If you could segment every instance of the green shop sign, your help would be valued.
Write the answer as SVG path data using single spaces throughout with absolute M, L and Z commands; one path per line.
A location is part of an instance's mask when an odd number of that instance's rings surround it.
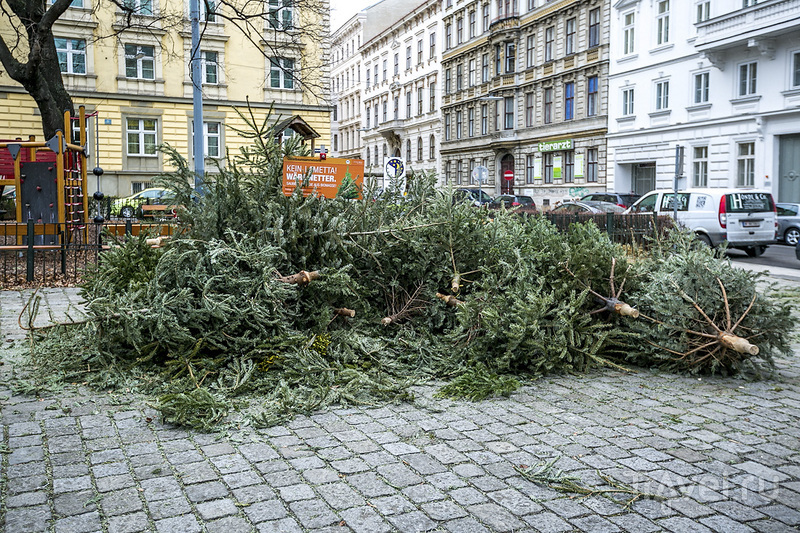
M 546 152 L 568 150 L 573 150 L 573 139 L 565 139 L 561 140 L 546 142 L 542 142 L 538 143 L 538 148 L 539 152 Z

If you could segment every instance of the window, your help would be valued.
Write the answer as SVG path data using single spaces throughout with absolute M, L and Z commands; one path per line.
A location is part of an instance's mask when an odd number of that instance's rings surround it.
M 575 31 L 576 19 L 574 18 L 566 20 L 565 52 L 566 55 L 572 55 L 575 51 Z
M 384 59 L 382 63 L 383 70 L 382 71 L 382 77 L 383 81 L 387 81 L 387 74 L 388 60 Z
M 431 82 L 429 88 L 429 111 L 433 113 L 436 109 L 436 84 L 433 82 Z
M 84 39 L 54 38 L 60 70 L 62 73 L 73 74 L 86 74 L 86 45 Z
M 629 55 L 635 52 L 635 12 L 631 12 L 624 15 L 623 36 L 623 55 Z
M 463 114 L 460 110 L 456 112 L 456 130 L 455 135 L 456 139 L 462 139 L 463 121 Z
M 525 171 L 526 181 L 527 184 L 534 184 L 535 168 L 535 156 L 531 154 L 526 156 L 526 167 Z
M 417 161 L 420 162 L 423 160 L 423 142 L 421 137 L 418 137 L 417 142 Z
M 590 76 L 587 81 L 587 116 L 593 116 L 597 115 L 598 91 L 598 76 Z
M 469 59 L 468 82 L 468 86 L 471 87 L 476 84 L 476 63 L 475 59 Z
M 589 48 L 599 46 L 600 42 L 600 9 L 598 8 L 589 11 L 589 35 L 588 44 Z
M 445 122 L 444 126 L 445 132 L 444 131 L 445 136 L 445 141 L 449 141 L 451 138 L 451 114 L 449 113 L 445 113 L 445 118 L 444 116 Z
M 495 73 L 494 71 L 495 76 L 500 75 L 502 71 L 502 48 L 500 44 L 496 44 L 495 47 Z
M 462 184 L 463 177 L 462 170 L 462 162 L 461 160 L 457 160 L 455 164 L 456 166 L 456 180 L 458 185 Z
M 219 158 L 221 151 L 221 130 L 219 122 L 203 122 L 204 146 L 204 158 Z M 192 134 L 194 134 L 194 127 L 192 122 Z
M 545 40 L 544 59 L 546 63 L 553 60 L 554 29 L 554 27 L 548 27 L 545 31 Z
M 294 89 L 294 60 L 287 58 L 270 58 L 271 67 L 270 68 L 270 88 Z
M 511 73 L 515 72 L 516 54 L 516 46 L 514 42 L 507 42 L 505 48 L 505 73 Z
M 452 70 L 453 69 L 449 68 L 445 70 L 445 94 L 449 94 L 452 92 L 451 81 L 451 76 Z
M 155 157 L 157 154 L 157 119 L 126 118 L 127 150 L 128 155 L 136 156 Z
M 587 150 L 587 182 L 598 182 L 598 150 L 595 148 L 591 148 Z
M 745 8 L 757 5 L 757 0 L 742 0 L 742 7 Z
M 435 137 L 432 133 L 429 138 L 429 159 L 434 160 L 436 156 L 435 147 Z
M 565 83 L 564 90 L 564 104 L 565 102 L 564 111 L 564 120 L 570 120 L 574 118 L 574 89 L 575 85 L 574 82 Z
M 370 167 L 372 166 L 371 157 L 371 151 L 367 146 L 366 153 L 366 167 Z
M 406 51 L 406 70 L 410 70 L 412 65 L 412 50 L 411 46 L 407 46 Z
M 697 23 L 705 21 L 710 18 L 710 1 L 700 1 L 696 7 L 696 18 L 695 22 Z
M 473 107 L 468 108 L 468 137 L 474 137 L 475 133 L 475 111 Z
M 75 7 L 77 8 L 84 7 L 83 0 L 73 0 L 70 6 L 68 7 Z M 56 2 L 54 1 L 56 0 L 48 0 L 46 4 L 51 5 Z M 133 191 L 134 193 L 140 191 Z M 150 188 L 150 185 L 146 186 Z
M 488 3 L 485 3 L 482 7 L 482 32 L 487 32 L 489 28 L 489 13 L 490 7 Z
M 655 102 L 655 110 L 665 110 L 669 108 L 669 81 L 663 81 L 661 82 L 657 82 L 655 86 L 655 93 L 656 97 Z
M 125 65 L 127 78 L 149 79 L 151 80 L 155 79 L 154 47 L 150 46 L 130 44 L 125 44 Z
M 386 122 L 388 119 L 388 100 L 384 99 L 382 103 L 382 122 Z
M 449 50 L 451 48 L 452 36 L 452 24 L 448 22 L 445 26 L 445 50 Z
M 393 97 L 393 119 L 398 121 L 399 117 L 399 95 Z
M 216 22 L 217 0 L 206 0 L 199 2 L 200 15 L 200 19 L 207 22 Z
M 282 29 L 284 30 L 293 28 L 293 8 L 294 0 L 269 0 L 269 13 L 268 18 L 270 26 L 274 29 Z
M 792 74 L 792 87 L 800 87 L 800 52 L 793 53 Z
M 406 118 L 408 119 L 412 118 L 412 93 L 409 89 L 406 93 Z
M 456 91 L 461 91 L 463 88 L 463 66 L 462 64 L 458 64 L 456 68 Z
M 448 161 L 445 164 L 445 182 L 448 183 L 452 183 L 452 176 L 451 163 L 452 162 Z
M 474 10 L 469 12 L 468 18 L 469 22 L 469 38 L 472 38 L 476 36 L 476 13 Z
M 708 148 L 706 145 L 701 147 L 694 147 L 693 152 L 693 187 L 707 187 L 708 183 L 707 176 L 708 178 Z
M 483 83 L 488 82 L 489 78 L 489 54 L 485 52 L 482 56 L 482 72 L 481 79 Z M 795 60 L 796 64 L 800 63 L 800 53 L 798 53 Z M 800 74 L 797 74 L 796 77 L 800 78 Z M 797 84 L 800 85 L 800 83 Z
M 463 43 L 463 26 L 464 26 L 462 17 L 458 17 L 456 21 L 456 43 L 459 44 Z
M 657 18 L 656 41 L 657 45 L 661 45 L 669 42 L 670 9 L 669 0 L 660 0 L 657 5 Z
M 387 144 L 384 143 L 383 146 L 382 155 L 383 153 L 383 159 L 385 160 L 387 157 L 388 152 L 387 151 Z
M 375 127 L 377 127 L 379 123 L 378 118 L 378 103 L 375 103 L 374 106 L 374 123 Z
M 532 127 L 534 124 L 534 92 L 530 92 L 525 94 L 525 127 Z
M 417 115 L 419 116 L 423 114 L 424 91 L 423 87 L 418 87 L 417 90 Z
M 754 187 L 755 143 L 751 142 L 744 143 L 738 143 L 737 158 L 737 187 Z
M 545 124 L 548 124 L 552 122 L 552 114 L 553 92 L 553 88 L 545 88 L 544 91 L 543 119 Z
M 563 151 L 562 164 L 563 166 L 562 171 L 562 175 L 565 183 L 574 183 L 574 151 Z
M 124 9 L 140 15 L 154 15 L 153 9 L 152 0 L 123 0 L 122 4 Z
M 488 104 L 481 104 L 481 135 L 488 135 Z
M 697 104 L 705 103 L 709 101 L 709 72 L 694 74 L 694 103 Z
M 218 53 L 214 51 L 201 51 L 201 64 L 203 75 L 203 84 L 215 85 L 218 84 Z
M 368 112 L 367 111 L 366 118 L 366 127 L 367 129 L 371 128 L 371 114 Z
M 395 53 L 394 56 L 394 71 L 393 69 L 394 76 L 398 76 L 399 74 L 400 69 L 399 64 L 399 53 Z
M 514 128 L 514 97 L 504 97 L 504 129 L 509 130 Z
M 526 68 L 534 67 L 535 62 L 535 35 L 529 35 L 526 39 Z
M 622 116 L 629 116 L 634 114 L 634 89 L 632 88 L 622 89 Z
M 757 63 L 755 62 L 744 64 L 739 66 L 739 90 L 738 92 L 739 96 L 748 96 L 756 94 L 757 84 Z
M 528 11 L 532 11 L 535 7 L 535 0 L 527 0 L 527 9 Z
M 543 153 L 544 167 L 544 183 L 549 184 L 553 183 L 553 152 Z
M 371 72 L 370 68 L 367 68 L 366 71 L 366 81 L 365 79 L 366 88 L 369 89 L 371 84 Z
M 412 159 L 412 150 L 411 141 L 409 138 L 406 142 L 406 162 L 410 162 Z
M 417 45 L 417 64 L 420 65 L 423 63 L 423 40 L 419 38 Z
M 435 59 L 436 49 L 436 33 L 434 32 L 430 34 L 429 41 L 429 59 L 431 60 Z

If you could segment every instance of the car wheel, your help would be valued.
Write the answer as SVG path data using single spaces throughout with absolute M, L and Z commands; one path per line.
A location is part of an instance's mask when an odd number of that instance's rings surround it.
M 710 248 L 714 248 L 711 240 L 709 236 L 705 234 L 699 233 L 697 234 L 696 235 L 698 240 L 705 245 Z
M 788 228 L 784 234 L 784 240 L 786 244 L 793 246 L 797 245 L 798 242 L 800 242 L 800 229 L 796 228 Z
M 133 218 L 135 214 L 133 207 L 129 206 L 123 206 L 120 211 L 120 215 L 125 218 Z
M 760 257 L 765 251 L 767 247 L 766 245 L 761 245 L 759 246 L 754 246 L 745 248 L 745 251 L 749 257 Z

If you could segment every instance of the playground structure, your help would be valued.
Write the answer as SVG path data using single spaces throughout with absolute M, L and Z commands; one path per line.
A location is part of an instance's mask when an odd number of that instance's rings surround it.
M 74 119 L 67 110 L 64 114 L 64 129 L 57 131 L 55 136 L 46 141 L 36 141 L 33 135 L 27 141 L 17 140 L 0 141 L 0 186 L 14 188 L 16 200 L 15 225 L 16 245 L 21 244 L 21 237 L 29 231 L 25 228 L 31 222 L 38 226 L 36 233 L 42 236 L 40 244 L 45 244 L 46 236 L 50 235 L 50 245 L 64 245 L 82 237 L 81 241 L 86 242 L 85 232 L 88 220 L 87 171 L 86 165 L 87 145 L 86 118 L 85 109 L 82 105 L 79 109 L 77 137 L 78 144 L 74 144 L 72 123 Z

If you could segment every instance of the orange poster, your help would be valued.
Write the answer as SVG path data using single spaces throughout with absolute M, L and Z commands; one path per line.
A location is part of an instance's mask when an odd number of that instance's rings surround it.
M 330 198 L 340 197 L 352 199 L 362 199 L 364 168 L 364 161 L 359 159 L 330 158 L 323 160 L 311 157 L 293 157 L 283 159 L 283 193 L 288 196 L 292 194 L 298 185 L 308 176 L 308 185 L 302 189 L 304 196 L 315 195 Z

